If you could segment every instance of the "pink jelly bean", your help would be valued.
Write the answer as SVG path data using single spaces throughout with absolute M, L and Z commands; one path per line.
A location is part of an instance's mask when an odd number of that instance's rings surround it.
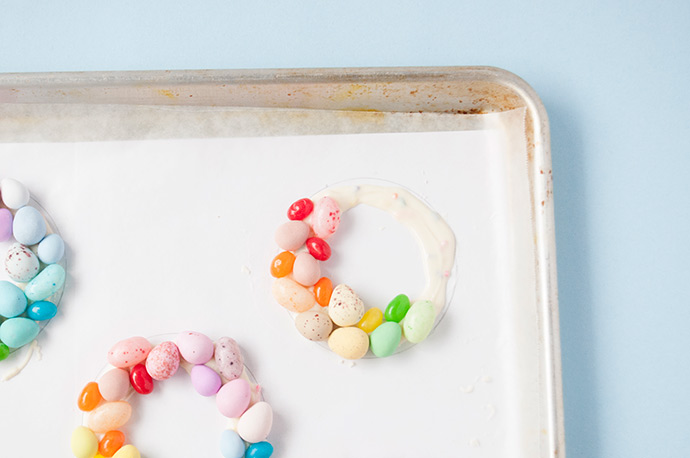
M 336 201 L 330 197 L 324 197 L 316 203 L 312 217 L 312 227 L 316 236 L 324 240 L 330 237 L 337 230 L 340 220 L 340 210 Z

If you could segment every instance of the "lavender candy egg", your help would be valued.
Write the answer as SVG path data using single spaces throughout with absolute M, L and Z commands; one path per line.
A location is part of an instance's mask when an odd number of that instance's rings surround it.
M 25 206 L 16 211 L 13 223 L 13 234 L 15 239 L 20 243 L 29 246 L 39 243 L 45 236 L 47 231 L 47 227 L 45 221 L 40 213 L 36 208 L 29 206 Z
M 16 282 L 25 283 L 33 279 L 39 272 L 39 260 L 31 249 L 19 243 L 14 243 L 9 249 L 5 258 L 5 270 L 9 277 Z
M 217 341 L 215 351 L 215 361 L 218 367 L 220 374 L 226 379 L 230 381 L 239 378 L 242 374 L 244 366 L 243 358 L 238 344 L 232 338 L 226 337 L 222 337 Z
M 13 217 L 11 212 L 7 208 L 2 208 L 0 211 L 0 242 L 4 242 L 8 240 L 12 237 L 12 233 Z
M 219 374 L 209 367 L 204 365 L 195 365 L 190 372 L 192 385 L 199 394 L 206 397 L 214 396 L 220 389 L 222 385 L 222 380 Z

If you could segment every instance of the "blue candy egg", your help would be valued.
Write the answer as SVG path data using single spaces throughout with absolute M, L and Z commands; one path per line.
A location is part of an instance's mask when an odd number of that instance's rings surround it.
M 57 234 L 50 234 L 41 240 L 37 249 L 37 254 L 40 261 L 46 264 L 53 264 L 59 261 L 63 257 L 65 248 L 63 239 Z
M 222 432 L 220 439 L 220 449 L 221 453 L 224 458 L 243 458 L 245 453 L 245 443 L 235 431 L 231 430 L 226 430 Z
M 37 321 L 45 321 L 51 319 L 56 315 L 57 311 L 57 306 L 51 302 L 47 301 L 40 301 L 32 303 L 28 309 L 27 314 L 30 319 Z
M 40 330 L 39 325 L 33 320 L 26 318 L 12 318 L 3 322 L 0 326 L 0 341 L 4 342 L 8 347 L 15 348 L 19 348 L 27 344 L 36 338 Z
M 57 264 L 52 264 L 48 266 L 26 285 L 24 292 L 27 298 L 33 301 L 41 301 L 50 297 L 58 291 L 64 285 L 65 277 L 65 272 L 63 267 Z
M 272 445 L 265 441 L 254 443 L 255 444 L 250 445 L 246 452 L 246 458 L 269 458 L 272 454 L 274 449 Z
M 13 318 L 23 313 L 27 306 L 27 299 L 21 289 L 12 283 L 7 281 L 0 281 L 0 315 L 6 318 Z
M 36 208 L 29 206 L 24 206 L 17 211 L 14 217 L 13 226 L 13 234 L 16 241 L 24 245 L 30 246 L 39 243 L 45 237 L 47 230 L 46 224 L 44 218 Z

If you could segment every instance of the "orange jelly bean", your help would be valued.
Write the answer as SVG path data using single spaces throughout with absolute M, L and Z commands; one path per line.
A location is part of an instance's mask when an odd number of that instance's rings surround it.
M 286 276 L 292 272 L 296 256 L 292 252 L 288 251 L 284 251 L 277 255 L 273 260 L 271 264 L 271 275 L 277 278 L 281 278 Z
M 328 306 L 333 291 L 333 287 L 332 283 L 330 279 L 326 277 L 322 277 L 322 278 L 318 280 L 314 286 L 314 294 L 319 305 L 323 307 Z
M 78 408 L 83 411 L 91 411 L 95 409 L 100 403 L 103 399 L 96 382 L 90 382 L 85 386 L 80 395 L 78 399 Z
M 105 433 L 99 444 L 98 452 L 104 457 L 111 457 L 124 445 L 125 439 L 125 435 L 121 432 L 116 430 L 114 431 L 109 431 Z

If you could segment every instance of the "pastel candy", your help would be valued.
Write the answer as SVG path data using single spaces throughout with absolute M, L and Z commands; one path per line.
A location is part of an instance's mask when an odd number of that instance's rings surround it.
M 433 327 L 435 321 L 436 313 L 433 304 L 429 301 L 416 301 L 410 308 L 403 321 L 403 329 L 405 338 L 412 343 L 418 343 L 426 339 Z
M 27 306 L 27 299 L 22 290 L 11 282 L 5 281 L 0 281 L 0 316 L 7 318 L 15 317 L 23 313 Z
M 94 433 L 90 429 L 83 426 L 78 426 L 73 432 L 71 438 L 71 448 L 73 455 L 77 458 L 94 458 L 94 457 L 98 451 L 98 440 Z
M 248 448 L 246 452 L 246 458 L 268 458 L 272 455 L 274 450 L 272 445 L 266 441 L 262 441 L 257 443 L 251 444 Z
M 237 425 L 237 431 L 241 438 L 250 443 L 255 443 L 264 441 L 270 432 L 272 427 L 273 417 L 273 412 L 271 406 L 267 403 L 262 401 L 255 404 L 246 411 L 241 417 Z
M 316 236 L 325 240 L 335 233 L 340 223 L 340 210 L 336 201 L 330 197 L 325 196 L 316 203 L 312 217 L 312 228 Z
M 222 385 L 222 380 L 220 375 L 212 369 L 204 365 L 195 365 L 190 372 L 192 385 L 200 395 L 207 397 L 213 396 L 218 392 Z
M 300 334 L 309 340 L 314 341 L 322 341 L 327 340 L 333 328 L 333 323 L 326 313 L 322 311 L 307 311 L 299 314 L 295 319 L 295 325 Z
M 29 206 L 25 206 L 16 211 L 13 223 L 13 235 L 17 242 L 28 246 L 36 244 L 40 242 L 46 234 L 47 228 L 45 221 L 39 211 L 33 207 Z
M 225 430 L 221 433 L 220 442 L 220 449 L 221 453 L 224 458 L 243 458 L 245 455 L 245 443 L 235 431 L 231 430 Z
M 386 357 L 392 355 L 399 345 L 402 335 L 402 330 L 400 325 L 396 322 L 386 322 L 377 327 L 370 335 L 370 346 L 372 353 L 378 357 Z
M 305 242 L 309 235 L 309 226 L 305 223 L 301 221 L 288 221 L 277 228 L 275 235 L 275 240 L 277 244 L 281 249 L 289 251 L 294 251 L 300 248 Z
M 369 346 L 369 337 L 362 329 L 354 327 L 339 328 L 332 332 L 328 342 L 329 348 L 343 358 L 351 360 L 361 359 L 367 353 Z
M 46 299 L 50 297 L 60 290 L 64 284 L 65 280 L 65 272 L 63 267 L 57 264 L 51 264 L 45 268 L 35 277 L 29 282 L 25 288 L 24 292 L 27 298 L 33 301 L 38 301 Z
M 37 251 L 38 258 L 45 264 L 52 264 L 57 262 L 63 257 L 65 248 L 63 239 L 57 234 L 49 234 L 38 244 Z
M 167 341 L 158 345 L 151 350 L 146 360 L 146 370 L 154 380 L 165 380 L 173 376 L 178 370 L 180 362 L 180 354 L 178 348 L 173 342 Z
M 0 190 L 3 202 L 7 207 L 14 210 L 19 209 L 24 206 L 29 202 L 30 196 L 28 189 L 20 182 L 11 178 L 4 178 L 0 183 Z
M 99 406 L 88 415 L 87 421 L 87 425 L 94 433 L 104 433 L 111 430 L 115 430 L 119 429 L 127 423 L 131 416 L 132 410 L 130 404 L 124 401 L 118 401 L 114 402 L 107 402 Z
M 218 409 L 223 416 L 230 418 L 240 417 L 245 411 L 249 405 L 251 397 L 251 389 L 249 383 L 243 379 L 235 379 L 223 385 L 216 395 L 216 402 Z
M 37 336 L 40 330 L 39 325 L 34 321 L 30 319 L 21 317 L 22 318 L 11 318 L 3 322 L 0 326 L 0 341 L 4 342 L 6 345 L 12 348 L 19 348 L 33 341 Z
M 314 294 L 295 281 L 286 277 L 275 280 L 272 286 L 272 294 L 278 303 L 290 311 L 300 313 L 310 309 L 315 305 L 316 301 Z
M 19 243 L 14 243 L 8 250 L 4 263 L 6 272 L 11 279 L 17 282 L 26 283 L 35 277 L 39 272 L 39 260 L 32 250 L 26 246 Z
M 180 333 L 177 337 L 176 342 L 182 357 L 187 361 L 193 364 L 205 364 L 213 357 L 214 349 L 214 345 L 210 338 L 200 333 L 188 331 Z
M 146 339 L 142 337 L 133 337 L 120 341 L 114 345 L 109 352 L 107 358 L 109 364 L 118 368 L 129 368 L 144 361 L 147 357 L 152 348 L 151 343 Z
M 328 312 L 330 317 L 337 326 L 351 326 L 357 324 L 363 317 L 365 310 L 363 302 L 351 288 L 343 283 L 335 287 L 331 296 L 328 308 Z
M 13 218 L 12 214 L 9 210 L 5 208 L 0 208 L 0 242 L 4 242 L 8 240 L 12 237 L 12 232 Z
M 99 391 L 104 399 L 111 402 L 123 400 L 129 392 L 130 386 L 129 373 L 123 369 L 115 368 L 105 373 L 98 381 Z
M 37 321 L 44 321 L 52 319 L 57 313 L 57 307 L 54 303 L 47 301 L 39 301 L 35 302 L 29 306 L 27 312 L 27 316 L 31 319 Z
M 215 353 L 214 357 L 220 374 L 228 381 L 239 378 L 242 374 L 244 366 L 244 361 L 239 346 L 236 341 L 228 337 L 222 337 L 217 342 L 215 346 Z
M 296 257 L 293 266 L 293 279 L 300 284 L 304 286 L 312 286 L 318 281 L 321 276 L 321 273 L 319 263 L 309 252 L 300 252 Z
M 138 450 L 134 445 L 128 444 L 121 448 L 114 454 L 112 458 L 141 458 L 140 452 Z

